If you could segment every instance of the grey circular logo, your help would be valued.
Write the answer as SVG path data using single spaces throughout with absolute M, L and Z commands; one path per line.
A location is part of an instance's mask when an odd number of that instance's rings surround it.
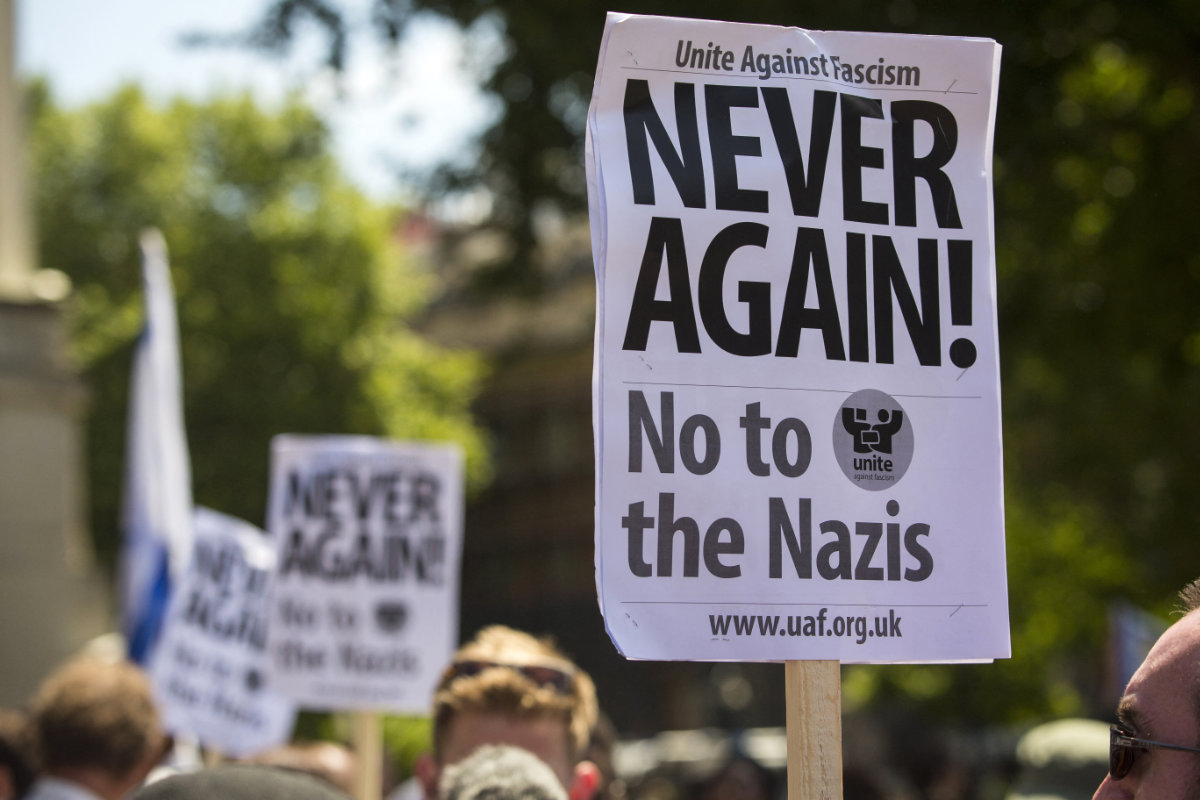
M 375 618 L 378 629 L 385 633 L 397 633 L 404 628 L 408 620 L 408 610 L 406 604 L 399 602 L 382 602 L 375 608 Z
M 846 399 L 838 411 L 833 426 L 833 445 L 835 458 L 846 477 L 861 488 L 870 491 L 880 491 L 894 487 L 905 474 L 912 460 L 914 445 L 913 429 L 907 413 L 894 398 L 878 390 L 866 389 L 854 393 Z

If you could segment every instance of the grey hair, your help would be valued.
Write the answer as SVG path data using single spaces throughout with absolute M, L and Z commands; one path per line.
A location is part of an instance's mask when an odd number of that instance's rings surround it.
M 568 800 L 567 792 L 551 768 L 533 754 L 520 748 L 503 745 L 484 745 L 462 761 L 446 768 L 439 783 L 439 793 L 442 800 Z
M 1200 577 L 1187 585 L 1179 593 L 1180 605 L 1179 610 L 1183 615 L 1200 608 Z

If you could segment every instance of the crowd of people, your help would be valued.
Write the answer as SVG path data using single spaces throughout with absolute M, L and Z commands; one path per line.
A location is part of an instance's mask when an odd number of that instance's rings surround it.
M 174 742 L 164 730 L 151 686 L 143 671 L 129 663 L 78 658 L 49 675 L 24 710 L 0 712 L 0 800 L 284 800 L 334 800 L 351 795 L 355 765 L 353 752 L 334 743 L 295 743 L 263 753 L 241 763 L 216 764 L 185 770 L 163 768 Z M 507 627 L 491 626 L 460 648 L 444 671 L 432 701 L 432 748 L 415 761 L 415 779 L 389 796 L 428 800 L 595 800 L 609 789 L 614 775 L 594 686 L 589 676 L 548 641 Z M 1127 686 L 1110 733 L 1108 773 L 1094 793 L 1095 800 L 1195 800 L 1200 797 L 1200 584 L 1199 580 L 1183 591 L 1184 615 L 1161 636 Z M 782 795 L 771 774 L 744 758 L 736 758 L 696 789 L 697 800 L 774 800 Z M 887 797 L 864 776 L 847 776 L 844 800 Z M 1075 800 L 1069 793 L 1017 794 L 1009 797 Z

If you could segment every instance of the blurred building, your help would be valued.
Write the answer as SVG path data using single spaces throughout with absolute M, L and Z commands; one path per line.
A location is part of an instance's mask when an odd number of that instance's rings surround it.
M 82 441 L 80 422 L 86 394 L 67 362 L 59 302 L 70 287 L 62 273 L 38 270 L 32 252 L 22 152 L 18 91 L 14 75 L 14 0 L 0 0 L 0 677 L 0 706 L 21 705 L 47 671 L 109 625 L 109 604 L 95 571 L 83 522 Z

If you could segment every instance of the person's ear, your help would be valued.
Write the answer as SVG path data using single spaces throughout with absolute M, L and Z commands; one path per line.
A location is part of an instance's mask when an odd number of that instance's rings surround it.
M 11 800 L 17 796 L 16 785 L 16 779 L 14 774 L 14 770 L 7 765 L 0 765 L 0 800 Z
M 580 761 L 574 768 L 573 779 L 568 791 L 570 800 L 592 800 L 599 788 L 601 778 L 599 768 L 593 763 L 589 761 Z
M 129 788 L 119 794 L 124 796 L 143 784 L 156 767 L 171 755 L 175 747 L 175 741 L 173 736 L 164 734 L 157 744 L 137 763 L 130 769 L 129 773 L 121 778 L 121 779 Z
M 440 768 L 432 753 L 427 751 L 420 754 L 414 762 L 414 774 L 422 786 L 426 800 L 438 800 L 438 784 L 440 776 Z

